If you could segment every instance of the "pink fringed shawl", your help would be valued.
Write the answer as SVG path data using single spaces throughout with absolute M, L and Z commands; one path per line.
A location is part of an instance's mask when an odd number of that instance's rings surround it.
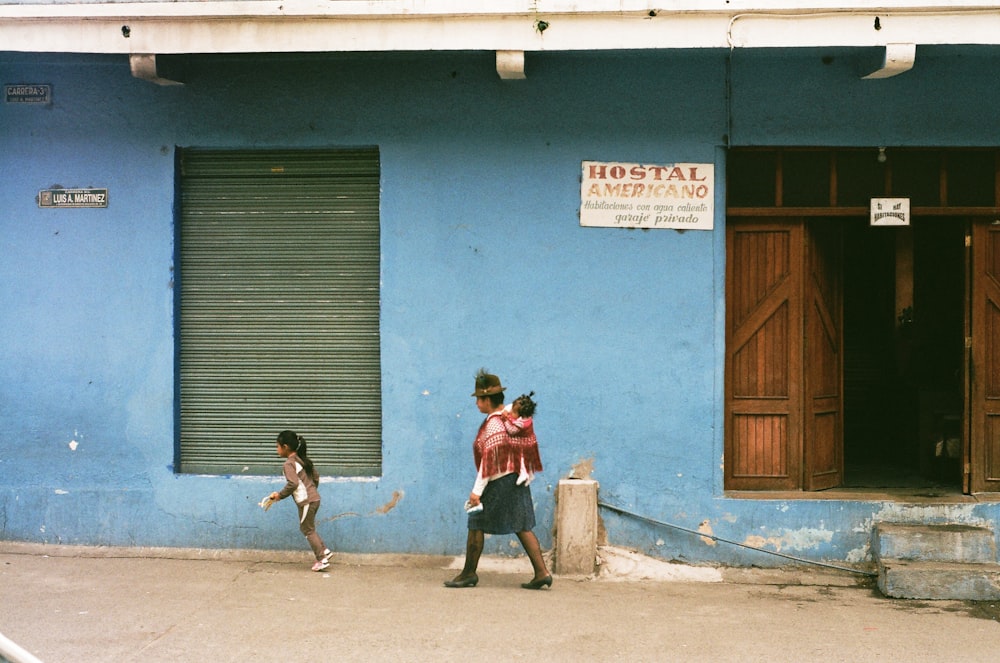
M 489 415 L 481 425 L 473 446 L 474 460 L 483 477 L 490 477 L 509 472 L 518 473 L 523 469 L 529 473 L 542 472 L 542 466 L 538 446 L 531 418 L 519 419 L 512 419 L 502 412 L 496 412 Z

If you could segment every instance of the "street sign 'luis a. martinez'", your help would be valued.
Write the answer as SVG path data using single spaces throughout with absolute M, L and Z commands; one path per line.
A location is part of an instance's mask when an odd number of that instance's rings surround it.
M 40 191 L 38 197 L 38 206 L 42 208 L 106 208 L 108 204 L 108 189 L 88 188 L 86 189 L 50 189 Z

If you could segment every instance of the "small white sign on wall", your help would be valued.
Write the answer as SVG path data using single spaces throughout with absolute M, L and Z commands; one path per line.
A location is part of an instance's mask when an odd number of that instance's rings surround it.
M 910 198 L 871 198 L 870 226 L 910 226 Z
M 714 218 L 714 164 L 680 163 L 661 165 L 613 162 L 584 161 L 582 165 L 580 226 L 599 227 L 692 229 L 712 231 Z
M 88 189 L 50 189 L 40 191 L 37 198 L 38 206 L 42 208 L 108 208 L 108 189 L 86 188 Z

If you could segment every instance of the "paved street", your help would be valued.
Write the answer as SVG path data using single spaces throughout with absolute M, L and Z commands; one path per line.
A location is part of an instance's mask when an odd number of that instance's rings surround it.
M 157 557 L 80 556 L 46 555 L 0 546 L 0 632 L 47 663 L 222 661 L 477 661 L 481 660 L 594 661 L 995 661 L 1000 643 L 999 605 L 956 601 L 926 602 L 885 599 L 863 579 L 827 573 L 724 572 L 724 582 L 646 581 L 556 577 L 552 590 L 522 591 L 529 567 L 524 559 L 484 565 L 476 589 L 446 589 L 440 583 L 453 575 L 454 558 L 387 556 L 338 556 L 327 573 L 309 573 L 307 555 L 276 553 L 247 558 L 172 559 Z

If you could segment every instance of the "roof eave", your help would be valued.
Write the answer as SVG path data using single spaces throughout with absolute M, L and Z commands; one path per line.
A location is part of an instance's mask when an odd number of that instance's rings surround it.
M 891 2 L 872 3 L 856 2 L 850 7 L 827 7 L 827 2 L 798 3 L 756 2 L 754 9 L 735 9 L 730 2 L 676 2 L 657 10 L 645 2 L 591 0 L 583 11 L 575 3 L 520 0 L 490 3 L 490 8 L 472 8 L 455 0 L 420 2 L 413 0 L 297 2 L 268 0 L 259 2 L 151 2 L 51 4 L 0 4 L 0 51 L 142 54 L 198 53 L 437 51 L 550 51 L 648 49 L 846 47 L 884 46 L 891 43 L 932 44 L 1000 44 L 1000 9 L 975 2 L 954 6 Z

